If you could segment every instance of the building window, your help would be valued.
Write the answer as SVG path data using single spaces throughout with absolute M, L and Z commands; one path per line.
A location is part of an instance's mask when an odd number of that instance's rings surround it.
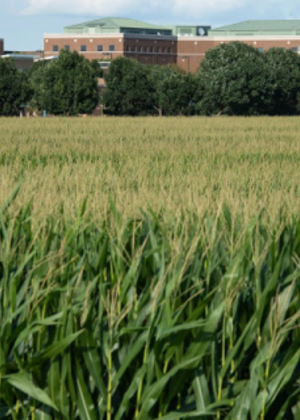
M 290 49 L 294 52 L 298 52 L 298 48 L 297 47 L 293 47 Z
M 157 53 L 160 53 L 160 47 L 157 47 Z
M 110 63 L 111 62 L 100 62 L 100 68 L 105 69 L 107 69 L 109 67 Z
M 154 53 L 154 47 L 150 47 L 150 53 Z
M 87 50 L 86 45 L 81 45 L 80 50 L 80 51 L 85 52 Z
M 66 51 L 70 51 L 70 46 L 69 45 L 65 45 L 64 48 Z
M 138 50 L 138 52 L 142 53 L 143 52 L 143 48 L 141 47 L 139 47 Z
M 168 53 L 172 53 L 172 48 L 170 46 L 168 49 Z
M 264 47 L 259 47 L 258 50 L 260 52 L 264 52 Z
M 149 50 L 149 48 L 147 47 L 145 47 L 144 50 L 147 54 Z
M 110 52 L 114 52 L 115 50 L 115 45 L 109 45 L 109 50 Z
M 59 49 L 58 45 L 54 45 L 52 49 L 53 52 L 58 52 L 59 50 Z
M 166 48 L 164 46 L 162 49 L 162 53 L 165 53 L 166 52 Z
M 97 48 L 98 53 L 99 52 L 103 52 L 103 45 L 98 45 Z
M 136 51 L 136 47 L 134 45 L 131 50 L 133 52 L 135 52 Z
M 128 52 L 130 51 L 130 48 L 127 44 L 125 47 L 125 51 Z

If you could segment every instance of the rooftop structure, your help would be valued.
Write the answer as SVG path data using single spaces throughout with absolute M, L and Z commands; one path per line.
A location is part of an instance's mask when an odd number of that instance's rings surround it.
M 29 69 L 33 64 L 40 56 L 39 55 L 19 54 L 6 54 L 1 56 L 1 59 L 9 58 L 12 59 L 16 67 L 19 71 L 27 72 Z
M 123 33 L 151 35 L 163 35 L 165 36 L 172 35 L 172 30 L 163 26 L 158 26 L 132 19 L 118 18 L 109 17 L 96 20 L 86 22 L 79 24 L 68 26 L 64 28 L 64 34 L 110 34 Z
M 205 26 L 188 25 L 190 26 L 184 25 L 177 25 L 173 26 L 167 26 L 168 28 L 172 30 L 172 34 L 175 36 L 199 36 L 203 37 L 208 35 L 208 32 L 211 28 L 211 26 Z
M 229 25 L 209 30 L 208 33 L 209 36 L 294 36 L 292 35 L 299 36 L 300 34 L 300 20 L 250 20 Z

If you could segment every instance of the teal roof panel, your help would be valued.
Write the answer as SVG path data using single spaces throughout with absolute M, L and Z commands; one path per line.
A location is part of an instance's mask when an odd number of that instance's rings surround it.
M 108 18 L 104 18 L 85 22 L 78 24 L 67 26 L 66 25 L 65 29 L 77 29 L 87 27 L 92 27 L 99 26 L 103 28 L 117 29 L 121 28 L 146 29 L 168 29 L 163 26 L 159 26 L 144 22 L 132 19 L 109 17 Z
M 300 30 L 300 20 L 251 20 L 224 26 L 216 28 L 210 30 L 210 34 L 212 35 L 219 32 L 231 32 L 235 33 L 240 32 L 252 32 L 259 33 L 257 32 L 270 33 L 280 33 L 284 32 L 289 33 L 293 33 Z

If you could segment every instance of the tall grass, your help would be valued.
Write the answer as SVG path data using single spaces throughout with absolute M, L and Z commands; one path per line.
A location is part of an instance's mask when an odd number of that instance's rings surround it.
M 111 202 L 108 218 L 101 224 L 85 224 L 83 217 L 85 202 L 75 224 L 51 218 L 37 230 L 33 229 L 30 204 L 12 218 L 4 208 L 0 218 L 0 319 L 0 419 L 7 419 L 141 420 L 150 419 L 300 419 L 300 375 L 299 275 L 300 219 L 282 226 L 281 230 L 272 232 L 266 229 L 259 216 L 245 226 L 238 225 L 226 208 L 216 217 L 205 216 L 200 219 L 184 215 L 172 225 L 161 225 L 159 216 L 153 212 L 142 213 L 139 218 L 124 220 Z

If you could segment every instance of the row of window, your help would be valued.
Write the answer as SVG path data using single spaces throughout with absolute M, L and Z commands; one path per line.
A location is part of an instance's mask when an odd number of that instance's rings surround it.
M 87 46 L 85 45 L 81 45 L 80 47 L 80 51 L 85 52 L 87 51 Z M 98 45 L 97 47 L 97 51 L 100 52 L 104 52 L 103 45 Z M 57 45 L 53 45 L 52 50 L 54 52 L 58 52 L 59 50 L 59 46 Z M 109 45 L 109 52 L 114 52 L 115 50 L 115 45 Z M 65 49 L 68 51 L 70 51 L 70 47 L 69 45 L 65 45 L 64 48 Z
M 171 47 L 165 48 L 167 47 L 144 47 L 140 46 L 137 48 L 134 46 L 126 46 L 126 52 L 130 52 L 149 53 L 172 53 L 172 49 Z M 80 51 L 82 52 L 86 52 L 87 50 L 87 46 L 85 45 L 81 45 L 80 47 Z M 104 45 L 97 45 L 97 50 L 98 52 L 102 52 L 104 51 L 103 46 Z M 115 45 L 109 45 L 109 47 L 108 51 L 110 52 L 114 52 L 115 50 Z M 57 52 L 59 51 L 59 47 L 58 45 L 54 45 L 52 49 L 53 52 Z M 291 51 L 298 52 L 298 48 L 296 47 L 291 47 Z M 64 48 L 68 51 L 70 51 L 70 46 L 65 44 Z M 257 49 L 261 52 L 264 52 L 264 47 L 260 47 Z
M 299 51 L 298 47 L 291 47 L 290 49 L 294 52 L 298 52 Z M 261 52 L 264 52 L 264 47 L 260 47 L 257 49 Z M 286 49 L 284 47 L 281 48 Z
M 140 46 L 137 48 L 134 46 L 126 46 L 125 48 L 126 52 L 130 52 L 149 53 L 155 53 L 153 52 L 160 53 L 172 53 L 172 48 L 170 47 L 166 48 L 166 47 L 144 47 Z

